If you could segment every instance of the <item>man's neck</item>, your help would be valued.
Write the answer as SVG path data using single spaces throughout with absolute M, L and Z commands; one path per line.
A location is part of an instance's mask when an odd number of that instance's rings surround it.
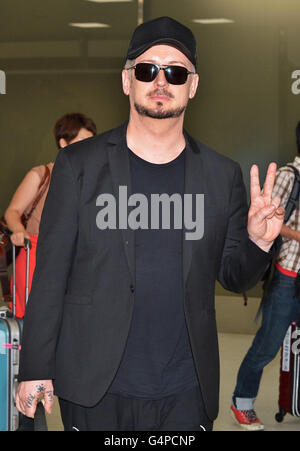
M 130 118 L 127 130 L 127 145 L 135 154 L 147 161 L 157 164 L 162 164 L 173 160 L 185 149 L 185 139 L 183 133 L 183 118 L 169 119 L 155 119 L 139 116 L 136 118 Z

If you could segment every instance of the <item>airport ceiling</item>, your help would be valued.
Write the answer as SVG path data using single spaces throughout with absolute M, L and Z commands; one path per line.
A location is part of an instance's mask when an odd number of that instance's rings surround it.
M 17 67 L 16 61 L 30 60 L 33 65 L 37 59 L 60 60 L 64 58 L 76 59 L 84 57 L 108 61 L 121 60 L 127 48 L 132 31 L 138 23 L 139 7 L 142 8 L 144 20 L 167 15 L 183 22 L 193 30 L 198 42 L 205 36 L 205 41 L 209 46 L 209 34 L 214 35 L 235 28 L 237 40 L 239 31 L 248 27 L 272 27 L 287 28 L 300 25 L 300 0 L 125 0 L 121 1 L 97 0 L 1 0 L 0 25 L 0 65 Z M 222 18 L 233 22 L 222 24 L 214 24 L 208 25 L 194 22 L 195 19 L 214 19 Z M 105 24 L 105 28 L 81 28 L 70 26 L 70 23 L 90 23 L 93 22 Z

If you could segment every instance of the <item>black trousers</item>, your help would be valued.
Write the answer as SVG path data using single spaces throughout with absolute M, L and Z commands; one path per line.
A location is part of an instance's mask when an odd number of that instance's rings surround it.
M 59 398 L 62 420 L 64 425 L 65 431 L 200 431 L 202 430 L 211 431 L 213 427 L 213 422 L 207 417 L 200 389 L 197 387 L 183 392 L 157 400 L 150 400 L 138 398 L 130 398 L 114 394 L 106 394 L 98 404 L 91 408 L 82 407 Z

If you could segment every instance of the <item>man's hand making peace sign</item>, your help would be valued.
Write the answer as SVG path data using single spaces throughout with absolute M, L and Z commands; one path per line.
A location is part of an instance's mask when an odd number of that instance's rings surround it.
M 280 205 L 281 201 L 280 197 L 277 196 L 272 199 L 272 194 L 275 180 L 277 167 L 276 163 L 270 163 L 267 173 L 262 193 L 259 180 L 259 171 L 257 166 L 253 165 L 250 172 L 250 193 L 251 201 L 248 216 L 248 230 L 249 238 L 264 251 L 268 252 L 277 236 L 280 234 L 283 223 L 285 211 L 283 207 Z

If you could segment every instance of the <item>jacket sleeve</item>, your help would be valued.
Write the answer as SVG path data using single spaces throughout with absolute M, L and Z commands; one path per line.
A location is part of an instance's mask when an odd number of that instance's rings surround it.
M 248 214 L 247 196 L 240 167 L 237 163 L 233 180 L 230 204 L 229 203 L 230 210 L 229 219 L 218 279 L 221 285 L 226 289 L 235 292 L 241 292 L 249 290 L 259 282 L 273 257 L 277 243 L 271 249 L 268 253 L 262 250 L 253 242 L 249 238 L 247 230 Z
M 55 350 L 62 316 L 63 302 L 75 247 L 78 225 L 77 211 L 78 207 L 78 198 L 75 180 L 66 150 L 62 149 L 57 158 L 52 173 L 50 186 L 43 210 L 40 226 L 37 248 L 36 264 L 30 294 L 25 313 L 20 360 L 19 380 L 54 379 Z

